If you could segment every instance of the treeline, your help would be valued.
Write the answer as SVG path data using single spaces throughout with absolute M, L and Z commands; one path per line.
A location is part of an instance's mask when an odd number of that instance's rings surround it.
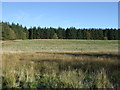
M 28 39 L 29 35 L 29 33 L 26 27 L 22 27 L 22 25 L 12 23 L 11 25 L 8 23 L 3 23 L 2 21 L 1 25 L 2 23 L 2 40 L 9 40 L 22 39 Z
M 119 36 L 118 31 L 120 30 L 116 29 L 97 29 L 93 28 L 89 29 L 76 29 L 75 27 L 71 27 L 66 29 L 60 27 L 56 28 L 51 28 L 53 27 L 48 28 L 34 27 L 27 29 L 27 28 L 22 26 L 22 25 L 11 23 L 13 24 L 5 23 L 2 22 L 1 25 L 2 23 L 2 38 L 0 39 L 7 40 L 24 39 L 83 39 L 100 40 L 119 40 Z

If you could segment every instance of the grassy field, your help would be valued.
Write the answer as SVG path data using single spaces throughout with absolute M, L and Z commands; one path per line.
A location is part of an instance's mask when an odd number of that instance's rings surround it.
M 3 84 L 3 88 L 116 88 L 120 87 L 120 63 L 118 58 L 120 57 L 118 54 L 118 41 L 112 40 L 48 40 L 42 39 L 44 40 L 20 40 L 6 41 L 2 41 L 2 47 L 3 51 L 2 57 L 3 75 L 2 77 L 3 81 L 2 86 Z
M 69 51 L 73 51 L 88 52 L 103 52 L 101 51 L 106 52 L 118 52 L 118 41 L 116 40 L 117 41 L 113 40 L 104 40 L 106 41 L 102 40 L 56 40 L 45 39 L 41 40 L 21 40 L 7 41 L 3 41 L 2 46 L 3 46 L 2 49 L 3 47 L 3 52 L 19 51 L 34 52 L 39 52 L 48 51 L 46 52 L 51 51 L 63 51 L 61 52 Z

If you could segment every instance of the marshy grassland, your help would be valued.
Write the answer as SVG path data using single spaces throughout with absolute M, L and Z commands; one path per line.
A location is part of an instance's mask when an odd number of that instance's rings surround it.
M 61 40 L 57 39 L 53 40 L 47 39 L 43 39 L 41 40 L 16 40 L 2 41 L 2 71 L 2 87 L 5 88 L 120 88 L 120 64 L 118 50 L 119 45 L 117 40 Z

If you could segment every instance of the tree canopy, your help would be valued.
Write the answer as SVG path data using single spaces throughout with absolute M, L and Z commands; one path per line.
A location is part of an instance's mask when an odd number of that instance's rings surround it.
M 118 29 L 108 28 L 104 29 L 98 28 L 99 29 L 94 28 L 86 29 L 85 28 L 81 29 L 77 29 L 74 27 L 67 28 L 65 29 L 60 27 L 56 28 L 50 27 L 49 28 L 45 27 L 46 28 L 38 27 L 32 27 L 27 29 L 27 28 L 22 26 L 22 25 L 12 23 L 12 24 L 7 23 L 5 22 L 0 23 L 2 24 L 2 38 L 3 40 L 7 40 L 24 39 L 83 39 L 100 40 L 119 40 L 118 31 Z

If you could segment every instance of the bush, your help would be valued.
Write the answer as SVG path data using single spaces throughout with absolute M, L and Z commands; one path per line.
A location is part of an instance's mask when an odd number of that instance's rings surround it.
M 108 40 L 108 37 L 103 37 L 103 40 Z
M 54 39 L 58 39 L 58 37 L 56 33 L 54 33 L 53 38 Z

